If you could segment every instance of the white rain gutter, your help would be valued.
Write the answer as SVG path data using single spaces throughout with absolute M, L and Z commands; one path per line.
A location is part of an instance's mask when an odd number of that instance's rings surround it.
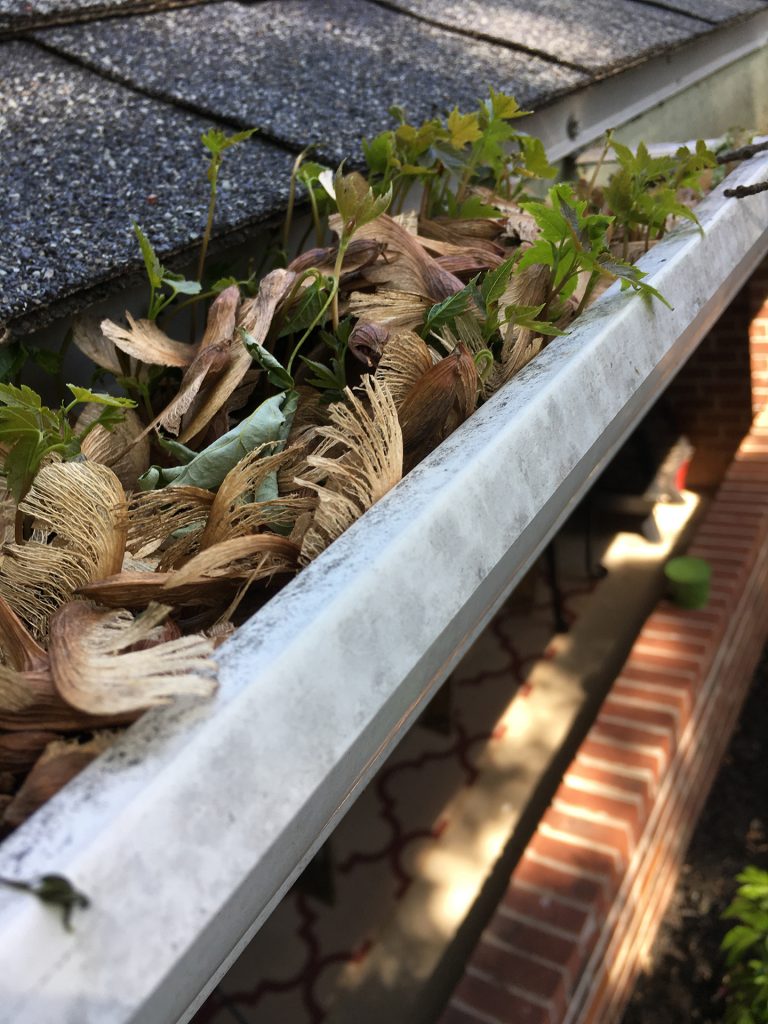
M 724 200 L 721 187 L 698 208 L 705 234 L 689 229 L 670 236 L 643 259 L 642 266 L 675 309 L 610 289 L 564 337 L 558 339 L 252 619 L 220 651 L 221 691 L 211 703 L 173 707 L 150 713 L 0 846 L 0 875 L 21 878 L 61 872 L 90 896 L 93 906 L 77 915 L 75 933 L 64 932 L 57 914 L 25 894 L 0 888 L 0 1023 L 5 1024 L 169 1024 L 186 1019 L 250 939 L 531 563 L 768 251 L 768 192 L 745 201 Z M 728 182 L 749 184 L 768 177 L 768 157 L 747 162 Z

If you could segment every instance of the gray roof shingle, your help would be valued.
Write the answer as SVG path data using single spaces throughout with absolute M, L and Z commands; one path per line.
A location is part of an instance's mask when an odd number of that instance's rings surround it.
M 0 190 L 3 197 L 3 244 L 0 259 L 0 322 L 27 315 L 138 266 L 138 249 L 131 222 L 138 220 L 160 252 L 178 251 L 194 244 L 203 232 L 207 199 L 206 162 L 199 139 L 211 122 L 118 86 L 20 40 L 0 47 L 3 71 L 0 81 Z M 229 153 L 222 176 L 219 228 L 224 231 L 266 217 L 284 204 L 293 157 L 268 143 L 255 140 Z

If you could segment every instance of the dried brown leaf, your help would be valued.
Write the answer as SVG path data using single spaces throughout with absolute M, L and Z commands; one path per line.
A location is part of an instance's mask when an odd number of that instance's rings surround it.
M 123 372 L 114 342 L 107 338 L 102 330 L 100 317 L 85 313 L 75 317 L 72 327 L 72 340 L 79 350 L 96 365 L 119 377 Z
M 183 444 L 199 434 L 225 405 L 242 382 L 252 363 L 252 358 L 243 344 L 239 329 L 245 330 L 260 345 L 265 341 L 278 307 L 291 291 L 297 276 L 288 270 L 276 269 L 261 281 L 258 294 L 240 306 L 237 328 L 232 335 L 229 347 L 229 364 L 225 370 L 191 407 L 182 420 L 183 428 L 178 438 Z
M 49 650 L 51 670 L 55 687 L 64 700 L 73 707 L 93 715 L 128 713 L 169 703 L 177 696 L 209 696 L 216 690 L 215 665 L 211 658 L 213 643 L 203 636 L 188 636 L 157 643 L 146 649 L 131 649 L 145 641 L 160 638 L 160 627 L 171 609 L 165 605 L 152 605 L 142 614 L 135 617 L 125 609 L 100 609 L 83 602 L 72 602 L 60 609 L 52 619 Z
M 101 329 L 107 339 L 123 352 L 145 364 L 184 368 L 192 362 L 195 354 L 194 346 L 173 340 L 151 320 L 136 320 L 126 311 L 127 328 L 108 320 L 102 320 Z
M 204 384 L 210 384 L 211 380 L 218 378 L 230 362 L 229 345 L 219 344 L 201 349 L 185 372 L 175 397 L 153 422 L 152 427 L 162 427 L 175 436 L 181 428 L 182 418 L 190 409 Z
M 47 746 L 11 803 L 6 807 L 2 822 L 13 827 L 20 825 L 111 745 L 115 738 L 114 733 L 99 733 L 86 743 L 70 740 L 55 740 Z
M 235 333 L 240 302 L 240 293 L 238 285 L 231 285 L 219 293 L 211 305 L 208 312 L 205 331 L 198 348 L 198 353 L 208 347 L 213 347 L 222 345 L 228 346 Z

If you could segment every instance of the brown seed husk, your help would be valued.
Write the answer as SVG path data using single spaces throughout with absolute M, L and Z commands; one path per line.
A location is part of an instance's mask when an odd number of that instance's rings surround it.
M 175 606 L 213 606 L 225 599 L 247 579 L 253 582 L 281 573 L 295 572 L 298 554 L 298 547 L 289 540 L 273 534 L 259 534 L 224 541 L 202 550 L 179 569 L 168 572 L 124 572 L 86 585 L 78 592 L 83 596 L 96 600 L 110 608 L 142 608 L 154 600 Z
M 113 471 L 98 463 L 85 461 L 49 464 L 39 471 L 32 487 L 19 507 L 23 513 L 33 518 L 40 540 L 33 539 L 22 545 L 7 544 L 0 568 L 0 594 L 38 640 L 45 639 L 50 617 L 81 586 L 91 580 L 110 575 L 121 568 L 125 546 L 127 521 L 125 496 L 122 486 Z
M 357 359 L 371 370 L 376 370 L 389 337 L 389 331 L 382 326 L 361 320 L 356 323 L 349 337 L 348 344 L 349 350 Z
M 199 548 L 203 530 L 214 500 L 213 493 L 205 489 L 189 486 L 173 486 L 145 492 L 136 492 L 131 496 L 128 506 L 128 519 L 127 550 L 138 559 L 146 558 L 162 549 L 158 566 L 161 571 L 172 568 L 194 554 Z M 183 535 L 176 537 L 172 536 L 178 531 L 183 531 Z
M 148 469 L 150 462 L 150 445 L 140 418 L 132 409 L 127 409 L 122 421 L 111 430 L 107 430 L 100 425 L 94 428 L 84 439 L 81 445 L 81 451 L 89 460 L 108 466 L 115 474 L 126 491 L 135 490 L 139 477 Z M 77 422 L 78 430 L 83 429 L 100 414 L 102 408 L 93 402 L 85 406 Z
M 258 501 L 252 500 L 269 477 L 295 461 L 295 452 L 288 450 L 271 455 L 264 455 L 264 451 L 275 448 L 270 442 L 250 452 L 228 473 L 215 496 L 200 544 L 202 549 L 230 538 L 245 536 L 256 532 L 265 526 L 291 527 L 300 513 L 310 510 L 313 500 L 297 495 L 280 496 L 274 499 Z
M 111 745 L 115 738 L 115 733 L 104 732 L 95 734 L 87 743 L 80 743 L 74 740 L 55 740 L 47 746 L 12 801 L 6 806 L 2 822 L 15 828 L 28 818 Z
M 420 379 L 399 407 L 399 415 L 403 436 L 405 467 L 409 469 L 420 461 L 471 415 L 477 404 L 478 379 L 474 361 L 466 345 L 459 344 L 452 353 L 430 368 Z
M 544 344 L 543 336 L 533 334 L 529 329 L 519 329 L 509 332 L 502 348 L 501 361 L 487 383 L 486 393 L 492 393 L 510 380 L 540 352 Z
M 252 358 L 243 344 L 240 329 L 251 335 L 257 343 L 262 344 L 266 338 L 278 308 L 290 292 L 297 276 L 288 270 L 278 269 L 268 274 L 261 282 L 257 296 L 241 304 L 237 326 L 231 338 L 229 346 L 229 364 L 210 389 L 193 404 L 183 419 L 179 440 L 185 444 L 206 428 L 240 385 L 252 364 Z
M 392 397 L 398 410 L 408 395 L 416 385 L 433 367 L 433 360 L 428 346 L 420 336 L 411 331 L 400 331 L 391 336 L 384 351 L 375 375 L 376 379 L 384 383 Z
M 318 428 L 319 446 L 307 459 L 310 468 L 306 479 L 297 482 L 315 491 L 319 500 L 311 525 L 304 532 L 300 560 L 305 565 L 318 555 L 401 479 L 403 462 L 402 435 L 394 402 L 385 384 L 366 375 L 362 386 L 368 406 L 347 388 L 347 403 L 337 403 L 330 411 L 330 425 Z
M 551 277 L 550 269 L 542 265 L 532 265 L 520 272 L 512 275 L 506 288 L 499 302 L 499 309 L 503 310 L 509 305 L 537 306 L 544 303 L 548 293 Z
M 142 319 L 137 321 L 126 311 L 127 328 L 107 319 L 102 321 L 101 328 L 104 335 L 121 351 L 145 364 L 184 368 L 192 362 L 195 354 L 195 347 L 172 339 L 160 329 L 154 321 Z
M 5 542 L 13 539 L 16 510 L 16 505 L 12 498 L 4 486 L 2 481 L 0 481 L 0 549 Z M 4 457 L 2 450 L 0 450 L 0 465 Z
M 433 219 L 422 217 L 418 220 L 420 232 L 428 238 L 443 240 L 459 247 L 475 244 L 479 244 L 498 254 L 503 254 L 503 247 L 497 244 L 497 240 L 503 235 L 506 223 L 504 218 L 454 218 L 439 216 Z
M 202 550 L 173 575 L 173 579 L 164 587 L 166 594 L 185 587 L 204 586 L 208 583 L 235 583 L 247 578 L 256 570 L 260 573 L 256 578 L 264 578 L 278 571 L 292 571 L 296 567 L 298 552 L 295 545 L 288 539 L 275 534 L 263 533 L 232 538 L 216 542 Z
M 125 609 L 102 609 L 83 602 L 71 602 L 60 609 L 51 621 L 49 649 L 52 677 L 57 691 L 68 704 L 91 715 L 108 715 L 128 713 L 169 703 L 177 696 L 209 696 L 216 690 L 215 665 L 211 659 L 213 645 L 207 638 L 193 635 L 169 640 L 144 649 L 130 649 L 145 641 L 159 639 L 162 634 L 160 627 L 170 611 L 168 606 L 153 604 L 141 615 L 135 617 Z
M 374 293 L 362 292 L 354 292 L 350 295 L 347 305 L 347 312 L 355 318 L 379 325 L 393 333 L 399 330 L 414 330 L 423 324 L 427 313 L 433 304 L 429 298 L 417 293 L 379 288 Z

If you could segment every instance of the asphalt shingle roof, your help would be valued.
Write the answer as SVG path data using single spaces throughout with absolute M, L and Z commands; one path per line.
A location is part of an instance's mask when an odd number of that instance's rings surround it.
M 248 229 L 283 209 L 294 155 L 310 143 L 332 165 L 343 157 L 360 158 L 360 139 L 391 125 L 388 107 L 401 104 L 415 120 L 474 105 L 490 85 L 515 95 L 526 107 L 541 108 L 559 96 L 715 30 L 716 26 L 768 8 L 768 0 L 281 0 L 203 2 L 188 7 L 161 0 L 0 0 L 0 103 L 0 225 L 5 243 L 0 251 L 0 322 L 20 334 L 86 303 L 101 288 L 117 287 L 141 265 L 131 226 L 138 219 L 161 253 L 192 251 L 203 232 L 207 191 L 201 133 L 213 124 L 226 128 L 260 126 L 260 135 L 227 154 L 215 229 L 220 234 Z
M 206 162 L 198 138 L 212 122 L 117 85 L 26 42 L 13 41 L 1 47 L 0 106 L 0 192 L 2 203 L 3 246 L 0 256 L 0 322 L 26 316 L 135 268 L 138 250 L 131 223 L 138 220 L 160 251 L 174 251 L 191 245 L 200 237 L 207 205 Z M 254 140 L 232 151 L 223 173 L 219 226 L 224 232 L 279 210 L 285 201 L 293 156 L 269 143 Z
M 270 0 L 252 5 L 232 2 L 47 30 L 35 34 L 44 44 L 141 90 L 247 127 L 258 125 L 272 137 L 295 149 L 316 143 L 319 156 L 334 163 L 360 152 L 360 138 L 391 126 L 390 106 L 400 104 L 416 121 L 444 112 L 446 105 L 475 106 L 479 96 L 487 94 L 488 84 L 513 92 L 520 103 L 532 107 L 589 81 L 586 75 L 512 49 L 441 30 L 404 15 L 358 0 L 326 0 L 319 9 L 317 0 Z
M 560 0 L 473 0 L 443 0 L 438 5 L 429 0 L 391 0 L 391 6 L 431 20 L 445 27 L 475 33 L 543 54 L 554 60 L 565 59 L 596 75 L 638 61 L 660 50 L 689 39 L 710 28 L 706 23 L 680 13 L 636 3 L 632 0 L 580 0 L 571 3 Z

